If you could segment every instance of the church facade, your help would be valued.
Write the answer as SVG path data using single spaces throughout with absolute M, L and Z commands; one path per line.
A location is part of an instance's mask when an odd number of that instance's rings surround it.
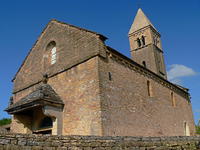
M 10 104 L 6 110 L 12 117 L 11 131 L 17 133 L 40 134 L 69 135 L 88 135 L 113 136 L 187 136 L 196 134 L 191 105 L 190 96 L 187 89 L 169 82 L 167 78 L 160 35 L 156 29 L 145 15 L 141 9 L 139 9 L 129 32 L 130 50 L 132 57 L 131 59 L 127 57 L 110 47 L 105 45 L 106 37 L 100 34 L 55 20 L 50 21 L 30 51 L 13 79 L 14 84 L 13 93 Z

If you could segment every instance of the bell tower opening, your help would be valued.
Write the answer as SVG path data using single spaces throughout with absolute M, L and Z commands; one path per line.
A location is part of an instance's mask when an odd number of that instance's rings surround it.
M 144 60 L 142 63 L 145 68 L 146 68 L 146 62 Z
M 143 47 L 145 44 L 145 37 L 143 36 L 141 37 L 142 43 Z
M 162 78 L 167 79 L 167 77 L 164 60 L 160 37 L 162 36 L 159 33 L 150 21 L 146 16 L 143 11 L 139 8 L 136 15 L 133 23 L 130 29 L 129 33 L 129 37 L 132 59 L 139 64 L 143 66 L 145 66 L 143 62 L 144 62 L 148 65 L 148 69 L 162 77 Z
M 137 43 L 138 47 L 141 47 L 141 42 L 139 38 L 137 38 Z

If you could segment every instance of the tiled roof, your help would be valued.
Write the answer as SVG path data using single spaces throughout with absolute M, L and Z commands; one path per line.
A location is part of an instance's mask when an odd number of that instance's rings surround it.
M 24 106 L 31 103 L 44 101 L 49 102 L 53 104 L 59 104 L 64 105 L 63 101 L 62 101 L 58 95 L 49 84 L 43 84 L 41 85 L 34 91 L 28 95 L 21 99 L 15 103 L 9 106 L 5 111 L 10 112 L 12 112 L 16 110 L 16 109 L 20 109 Z

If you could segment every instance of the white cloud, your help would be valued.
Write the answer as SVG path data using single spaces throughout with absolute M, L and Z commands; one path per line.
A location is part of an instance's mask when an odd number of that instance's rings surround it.
M 181 79 L 173 79 L 169 81 L 173 82 L 172 83 L 176 84 L 181 85 L 182 83 Z
M 168 80 L 176 84 L 181 84 L 181 80 L 180 78 L 184 77 L 193 76 L 197 74 L 193 69 L 183 65 L 179 64 L 174 64 L 170 66 L 170 69 L 167 73 L 168 77 Z

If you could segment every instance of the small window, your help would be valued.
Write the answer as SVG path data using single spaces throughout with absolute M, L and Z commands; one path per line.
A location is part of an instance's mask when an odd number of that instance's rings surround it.
M 141 37 L 142 45 L 145 45 L 145 37 L 143 36 Z
M 144 60 L 142 63 L 145 68 L 146 68 L 146 62 Z
M 174 93 L 172 91 L 171 93 L 171 102 L 173 107 L 176 107 L 176 102 L 174 97 Z
M 151 97 L 152 97 L 152 89 L 150 81 L 147 81 L 147 86 L 148 96 Z
M 139 38 L 137 38 L 137 41 L 138 47 L 141 47 L 141 42 Z
M 109 80 L 111 81 L 112 80 L 112 76 L 111 72 L 108 72 Z

